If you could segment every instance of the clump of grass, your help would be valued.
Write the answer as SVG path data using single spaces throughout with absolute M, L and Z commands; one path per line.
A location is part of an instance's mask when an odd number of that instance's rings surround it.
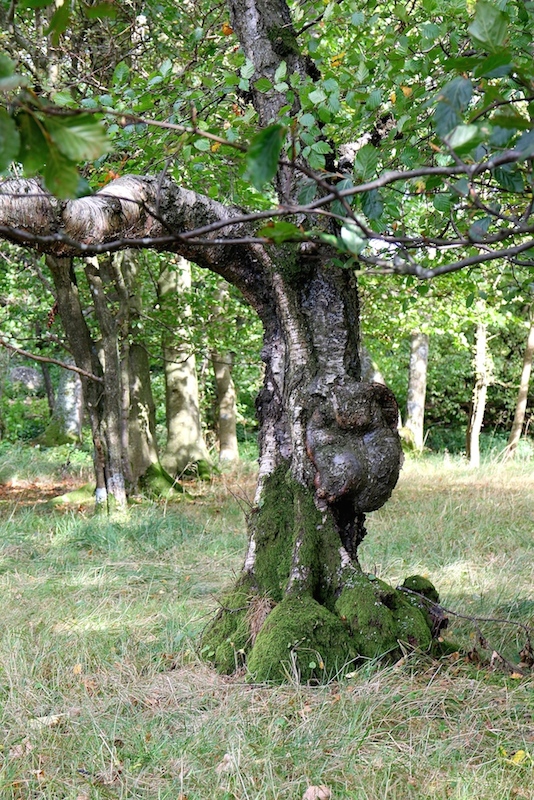
M 241 677 L 223 679 L 197 660 L 197 636 L 216 607 L 216 599 L 239 571 L 245 548 L 244 520 L 234 496 L 250 496 L 250 474 L 230 473 L 199 490 L 193 502 L 134 508 L 129 519 L 115 524 L 103 518 L 5 503 L 0 522 L 0 592 L 2 599 L 0 650 L 0 798 L 7 800 L 88 800 L 112 799 L 187 800 L 300 800 L 309 785 L 327 785 L 334 800 L 531 800 L 534 766 L 534 697 L 532 676 L 512 677 L 479 661 L 456 653 L 438 660 L 413 653 L 387 669 L 369 660 L 345 680 L 322 687 L 250 685 Z M 369 517 L 369 533 L 360 553 L 365 568 L 394 583 L 413 573 L 426 573 L 440 591 L 443 604 L 472 615 L 514 617 L 534 625 L 531 572 L 534 507 L 531 465 L 488 465 L 475 473 L 460 464 L 425 459 L 408 463 L 390 504 Z M 490 643 L 515 659 L 522 640 L 513 627 L 480 623 Z M 469 620 L 451 620 L 451 636 L 467 651 L 476 647 L 475 628 Z

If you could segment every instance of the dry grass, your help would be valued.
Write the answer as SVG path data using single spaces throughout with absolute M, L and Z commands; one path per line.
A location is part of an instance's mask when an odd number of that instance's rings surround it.
M 532 675 L 516 678 L 456 655 L 437 661 L 412 655 L 393 667 L 365 664 L 346 681 L 319 688 L 255 686 L 218 676 L 199 661 L 195 650 L 198 633 L 216 605 L 216 596 L 239 569 L 245 548 L 244 524 L 233 495 L 252 496 L 251 472 L 228 476 L 200 490 L 193 503 L 136 509 L 128 523 L 114 524 L 76 514 L 60 514 L 3 499 L 0 523 L 0 728 L 4 744 L 0 757 L 0 800 L 85 800 L 129 798 L 148 800 L 300 800 L 309 785 L 328 785 L 335 800 L 530 800 L 534 795 L 534 699 Z M 362 548 L 363 563 L 393 583 L 414 572 L 424 572 L 437 584 L 446 605 L 465 613 L 516 618 L 534 626 L 532 563 L 534 520 L 534 465 L 490 466 L 475 474 L 461 465 L 424 461 L 408 463 L 391 503 L 370 518 L 370 533 Z M 484 636 L 516 660 L 522 639 L 513 626 L 482 623 Z M 474 646 L 472 622 L 453 619 L 450 635 L 468 650 Z

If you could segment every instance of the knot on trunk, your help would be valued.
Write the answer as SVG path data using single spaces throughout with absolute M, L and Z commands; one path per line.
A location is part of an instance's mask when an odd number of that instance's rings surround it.
M 335 386 L 327 396 L 315 386 L 311 406 L 312 410 L 307 426 L 306 438 L 307 452 L 316 470 L 314 481 L 318 498 L 332 505 L 343 498 L 352 502 L 356 512 L 366 512 L 376 510 L 387 501 L 397 481 L 402 460 L 402 453 L 399 436 L 397 431 L 398 409 L 394 396 L 390 390 L 380 384 L 351 381 Z

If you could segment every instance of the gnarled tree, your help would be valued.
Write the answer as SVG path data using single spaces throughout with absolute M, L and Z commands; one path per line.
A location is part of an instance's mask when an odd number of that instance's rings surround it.
M 313 177 L 311 155 L 331 151 L 320 128 L 339 102 L 330 82 L 313 89 L 320 77 L 309 57 L 303 54 L 285 0 L 229 0 L 231 23 L 246 59 L 243 81 L 264 133 L 249 150 L 249 168 L 259 182 L 259 174 L 250 166 L 257 154 L 274 151 L 276 161 L 287 135 L 287 156 L 280 159 L 273 183 L 279 205 L 264 216 L 287 216 L 291 221 L 258 236 L 253 223 L 259 218 L 172 183 L 167 177 L 122 177 L 92 196 L 62 203 L 49 196 L 36 181 L 6 181 L 0 193 L 0 235 L 65 257 L 75 252 L 149 246 L 168 250 L 217 273 L 236 286 L 259 315 L 264 327 L 265 382 L 258 398 L 260 456 L 258 490 L 248 521 L 250 538 L 242 574 L 204 635 L 204 651 L 222 671 L 233 671 L 244 660 L 255 679 L 282 678 L 289 672 L 305 679 L 336 673 L 353 659 L 397 651 L 400 642 L 427 648 L 432 628 L 427 615 L 404 594 L 362 574 L 356 552 L 365 532 L 365 515 L 387 501 L 398 478 L 401 459 L 396 401 L 385 386 L 360 381 L 358 292 L 348 253 L 361 263 L 426 278 L 500 258 L 527 259 L 534 244 L 530 202 L 519 190 L 531 177 L 526 165 L 532 154 L 532 140 L 518 123 L 513 132 L 495 122 L 493 145 L 477 160 L 475 149 L 489 129 L 462 122 L 481 83 L 465 78 L 466 62 L 434 99 L 435 120 L 428 119 L 428 104 L 418 107 L 428 129 L 436 129 L 442 156 L 435 164 L 433 147 L 428 161 L 420 162 L 419 118 L 408 113 L 412 88 L 403 85 L 398 97 L 413 125 L 413 144 L 403 163 L 397 151 L 393 165 L 378 177 L 373 141 L 391 135 L 391 119 L 384 119 L 353 151 L 356 183 L 339 187 L 340 174 Z M 479 76 L 504 67 L 485 63 L 487 49 L 507 39 L 505 13 L 480 2 L 470 33 L 481 53 L 475 65 Z M 401 206 L 417 203 L 426 192 L 437 200 L 430 227 L 425 208 L 419 230 L 410 232 Z M 399 33 L 389 16 L 377 26 L 392 63 L 398 66 L 405 55 L 395 49 Z M 524 209 L 507 217 L 490 200 L 492 190 L 500 197 L 504 182 Z M 313 120 L 301 118 L 301 141 L 295 134 L 300 96 L 320 107 Z M 387 229 L 374 230 L 369 221 L 379 219 L 386 204 L 378 191 L 390 188 Z M 302 174 L 322 196 L 298 205 Z M 455 218 L 436 233 L 433 218 L 443 203 Z M 483 119 L 504 102 L 480 94 L 480 115 Z M 352 97 L 350 108 L 373 110 L 377 96 Z M 348 206 L 348 195 L 361 195 L 361 215 Z M 425 62 L 419 85 L 426 87 L 430 66 Z M 436 262 L 422 257 L 431 246 L 439 254 Z M 461 251 L 457 262 L 447 261 L 452 248 Z M 489 217 L 475 229 L 470 224 L 484 213 Z M 491 14 L 495 24 L 490 40 L 486 23 Z M 399 6 L 399 31 L 408 23 Z M 455 31 L 450 44 L 462 55 Z M 307 236 L 312 218 L 317 221 L 314 236 Z M 198 137 L 200 130 L 175 127 Z M 381 160 L 390 167 L 385 147 Z M 219 146 L 226 141 L 209 133 Z

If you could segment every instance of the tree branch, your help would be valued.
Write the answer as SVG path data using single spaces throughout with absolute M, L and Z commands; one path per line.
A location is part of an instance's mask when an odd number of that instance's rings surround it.
M 103 379 L 89 372 L 72 365 L 50 357 L 39 356 L 10 344 L 0 337 L 0 346 L 13 352 L 37 362 L 54 364 L 59 366 L 64 369 L 74 372 L 98 383 L 103 383 Z

